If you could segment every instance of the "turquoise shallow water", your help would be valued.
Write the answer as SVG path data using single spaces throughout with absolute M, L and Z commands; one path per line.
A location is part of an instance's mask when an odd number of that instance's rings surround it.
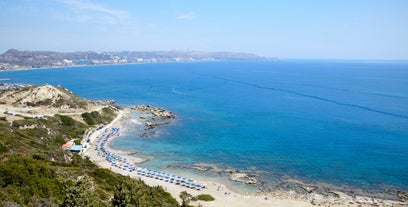
M 408 191 L 408 63 L 290 61 L 277 62 L 226 62 L 170 63 L 84 67 L 62 69 L 4 72 L 0 72 L 0 78 L 11 78 L 11 82 L 21 82 L 35 84 L 49 83 L 55 85 L 60 84 L 81 96 L 92 99 L 116 99 L 118 104 L 126 106 L 141 104 L 149 104 L 169 109 L 177 114 L 177 118 L 173 126 L 160 127 L 160 135 L 148 139 L 139 137 L 137 132 L 129 128 L 124 137 L 113 142 L 114 147 L 125 149 L 135 149 L 146 155 L 151 155 L 155 158 L 144 165 L 164 168 L 171 164 L 190 164 L 198 162 L 215 163 L 238 169 L 249 169 L 260 171 L 263 178 L 272 182 L 276 181 L 286 176 L 309 181 L 320 181 L 338 185 L 358 186 L 364 189 L 373 189 L 388 185 Z

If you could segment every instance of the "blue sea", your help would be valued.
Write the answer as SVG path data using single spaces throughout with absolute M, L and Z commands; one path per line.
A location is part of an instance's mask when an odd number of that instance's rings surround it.
M 10 82 L 20 83 L 61 85 L 81 96 L 92 100 L 107 99 L 115 99 L 119 105 L 128 106 L 147 104 L 165 108 L 175 113 L 177 117 L 173 125 L 158 127 L 159 135 L 147 138 L 141 137 L 129 127 L 122 137 L 111 144 L 117 149 L 137 150 L 139 154 L 154 157 L 144 166 L 165 169 L 174 164 L 188 165 L 201 162 L 218 164 L 225 167 L 241 170 L 253 170 L 259 173 L 262 179 L 273 184 L 284 178 L 292 178 L 310 182 L 321 182 L 341 186 L 356 186 L 362 189 L 378 189 L 384 187 L 408 190 L 408 63 L 394 62 L 322 61 L 308 61 L 287 60 L 285 61 L 229 62 L 165 63 L 95 66 L 4 72 L 0 72 L 0 78 L 11 78 Z

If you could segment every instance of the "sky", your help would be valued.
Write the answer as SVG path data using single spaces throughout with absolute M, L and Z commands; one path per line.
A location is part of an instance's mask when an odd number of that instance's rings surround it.
M 0 0 L 0 54 L 11 48 L 22 50 L 46 50 L 67 52 L 78 51 L 125 51 L 185 50 L 247 52 L 267 57 L 314 59 L 360 59 L 383 60 L 408 60 L 408 0 L 216 0 L 69 0 Z

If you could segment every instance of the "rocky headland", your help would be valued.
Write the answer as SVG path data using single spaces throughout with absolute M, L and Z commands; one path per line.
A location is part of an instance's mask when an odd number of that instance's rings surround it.
M 60 86 L 55 87 L 51 85 L 46 84 L 39 86 L 27 86 L 15 88 L 10 88 L 2 90 L 0 94 L 0 110 L 11 115 L 16 115 L 18 114 L 23 116 L 36 117 L 51 116 L 55 114 L 72 115 L 79 115 L 85 112 L 92 111 L 97 111 L 114 103 L 113 101 L 92 101 L 84 99 L 76 95 L 67 89 Z

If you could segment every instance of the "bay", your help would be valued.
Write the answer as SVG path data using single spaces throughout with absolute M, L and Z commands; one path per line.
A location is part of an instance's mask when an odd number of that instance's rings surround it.
M 167 63 L 95 66 L 0 72 L 0 78 L 11 78 L 10 82 L 21 83 L 62 85 L 80 96 L 94 100 L 105 99 L 115 99 L 119 105 L 128 106 L 147 104 L 165 108 L 176 113 L 177 117 L 173 125 L 160 128 L 159 135 L 148 139 L 138 136 L 130 128 L 125 135 L 112 143 L 115 148 L 139 150 L 141 154 L 155 157 L 144 165 L 162 168 L 175 164 L 214 163 L 241 170 L 250 169 L 259 172 L 262 179 L 273 183 L 287 177 L 310 181 L 324 182 L 336 185 L 350 185 L 369 190 L 384 186 L 390 186 L 408 191 L 408 64 L 388 62 L 314 61 L 288 61 Z

